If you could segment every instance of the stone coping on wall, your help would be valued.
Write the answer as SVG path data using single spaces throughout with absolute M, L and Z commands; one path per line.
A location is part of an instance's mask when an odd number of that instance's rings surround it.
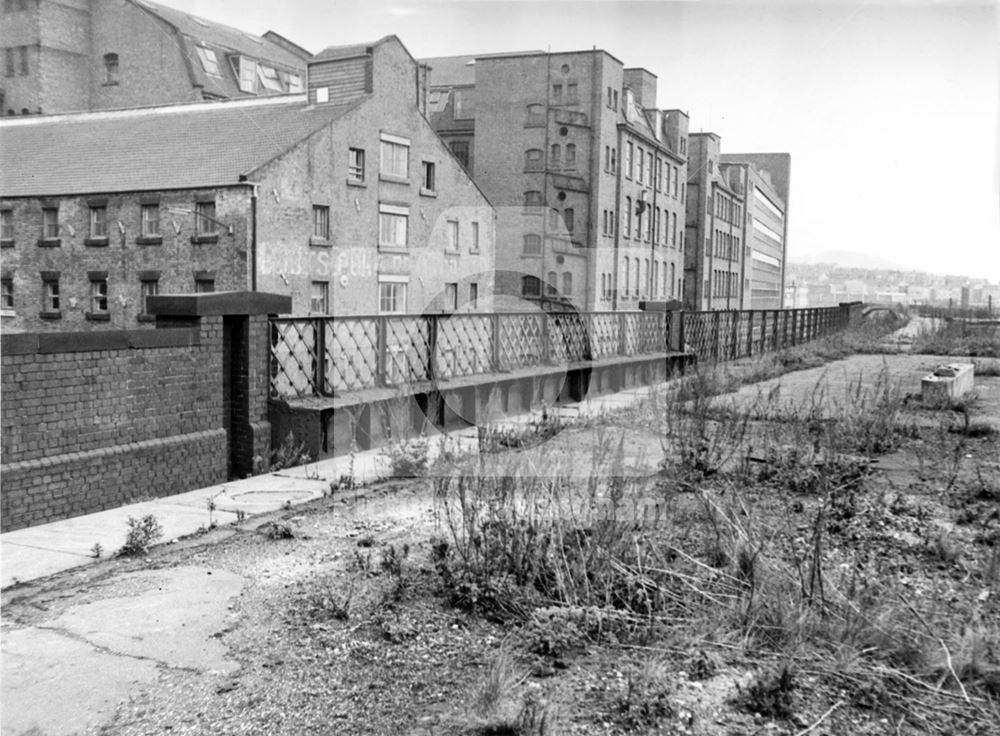
M 182 327 L 156 330 L 115 330 L 80 332 L 16 333 L 0 335 L 0 351 L 5 355 L 45 354 L 128 349 L 199 346 L 200 336 L 197 328 Z
M 283 402 L 291 407 L 306 409 L 339 409 L 388 400 L 406 394 L 424 393 L 435 390 L 452 391 L 493 383 L 557 375 L 588 368 L 598 369 L 644 363 L 657 359 L 670 360 L 695 360 L 695 354 L 687 352 L 659 352 L 625 356 L 613 356 L 596 360 L 515 368 L 508 371 L 475 374 L 431 381 L 424 380 L 398 386 L 370 388 L 346 392 L 340 395 L 320 397 L 316 396 L 296 398 L 288 397 L 271 397 L 271 401 Z
M 264 292 L 236 291 L 186 294 L 164 294 L 147 297 L 146 308 L 148 313 L 161 317 L 172 317 L 193 318 L 207 316 L 247 315 L 268 315 L 289 314 L 292 309 L 292 296 Z

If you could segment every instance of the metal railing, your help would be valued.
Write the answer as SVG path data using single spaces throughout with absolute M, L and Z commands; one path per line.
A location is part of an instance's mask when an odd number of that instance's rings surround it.
M 271 396 L 289 398 L 340 395 L 358 390 L 596 360 L 677 351 L 695 353 L 701 361 L 729 360 L 798 345 L 846 327 L 851 313 L 844 307 L 792 310 L 755 310 L 740 312 L 519 312 L 424 315 L 276 318 L 271 320 Z

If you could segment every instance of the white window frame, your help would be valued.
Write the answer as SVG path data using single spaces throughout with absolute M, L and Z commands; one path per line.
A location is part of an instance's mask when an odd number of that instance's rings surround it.
M 273 67 L 267 66 L 263 64 L 257 64 L 257 77 L 262 87 L 268 90 L 276 92 L 284 92 L 279 76 L 278 71 Z
M 447 252 L 456 253 L 460 251 L 460 225 L 458 220 L 446 220 L 446 231 L 447 237 L 446 248 Z
M 405 276 L 380 275 L 378 279 L 378 304 L 379 314 L 406 314 L 406 305 L 409 277 Z M 392 309 L 384 309 L 383 288 L 392 286 L 391 292 Z
M 406 248 L 408 241 L 408 225 L 409 211 L 408 207 L 380 204 L 379 209 L 379 247 Z
M 380 136 L 380 175 L 400 179 L 409 178 L 409 156 L 411 143 L 409 138 L 382 132 Z
M 243 92 L 248 93 L 256 93 L 257 89 L 257 77 L 259 64 L 253 59 L 242 55 L 238 57 L 237 70 L 237 77 L 239 89 Z
M 310 314 L 329 314 L 329 281 L 312 281 L 310 285 L 310 301 L 309 308 Z
M 221 78 L 223 76 L 219 65 L 217 56 L 215 51 L 204 46 L 196 45 L 195 47 L 197 55 L 204 71 L 209 75 Z

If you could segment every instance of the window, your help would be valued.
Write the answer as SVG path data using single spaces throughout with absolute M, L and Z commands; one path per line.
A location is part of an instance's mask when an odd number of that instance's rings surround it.
M 676 213 L 671 213 L 671 244 L 676 246 L 677 242 L 677 218 Z
M 572 294 L 573 286 L 573 275 L 569 272 L 564 272 L 562 276 L 562 292 L 563 296 L 569 296 Z
M 624 258 L 623 283 L 623 296 L 629 296 L 630 272 L 630 261 L 628 257 Z
M 471 308 L 474 309 L 478 308 L 478 293 L 479 295 L 478 283 L 474 282 L 469 284 L 469 303 Z
M 472 233 L 472 238 L 470 246 L 470 253 L 476 253 L 480 251 L 480 231 L 478 222 L 471 223 Z
M 424 161 L 422 164 L 423 173 L 422 177 L 422 189 L 427 192 L 434 192 L 436 188 L 436 179 L 435 163 L 433 162 Z
M 144 278 L 140 280 L 140 293 L 141 301 L 140 306 L 142 314 L 149 314 L 148 302 L 148 298 L 158 294 L 158 279 L 152 278 Z
M 673 169 L 673 196 L 676 198 L 678 195 L 678 184 L 679 170 L 676 166 Z
M 4 277 L 0 279 L 0 309 L 9 310 L 14 309 L 14 285 L 12 277 Z
M 403 281 L 390 281 L 380 280 L 379 285 L 379 312 L 383 314 L 404 314 L 406 311 L 406 298 L 407 284 Z
M 574 208 L 566 208 L 563 212 L 563 220 L 566 231 L 570 233 L 574 233 Z
M 286 79 L 287 91 L 290 93 L 301 93 L 303 90 L 302 76 L 296 73 L 286 73 L 285 77 Z
M 348 177 L 349 181 L 362 184 L 365 180 L 365 150 L 357 148 L 349 148 L 348 167 Z
M 663 170 L 664 168 L 662 159 L 657 159 L 656 164 L 656 182 L 655 189 L 662 192 L 664 179 L 663 174 Z M 668 166 L 668 177 L 669 175 L 669 164 Z
M 680 151 L 682 155 L 686 155 L 686 138 L 682 137 L 680 139 Z
M 329 207 L 324 205 L 313 205 L 313 237 L 328 241 L 330 232 L 329 227 Z
M 540 171 L 544 168 L 543 159 L 543 152 L 539 149 L 528 149 L 525 153 L 525 171 Z
M 118 84 L 119 58 L 117 54 L 113 53 L 104 54 L 105 80 L 105 85 L 114 85 Z
M 195 293 L 211 293 L 215 291 L 215 282 L 214 275 L 196 273 L 195 278 Z
M 407 207 L 401 207 L 386 205 L 380 205 L 379 224 L 379 246 L 406 248 L 407 244 L 408 214 L 409 210 Z
M 215 51 L 201 46 L 196 46 L 195 50 L 204 71 L 208 74 L 218 77 L 222 77 Z
M 407 139 L 383 133 L 381 140 L 381 150 L 380 173 L 385 176 L 403 178 L 408 177 L 409 140 Z
M 608 87 L 607 90 L 607 103 L 606 103 L 609 108 L 613 108 L 612 101 L 612 93 L 613 91 L 611 87 Z
M 649 186 L 653 186 L 654 172 L 654 162 L 653 153 L 649 152 L 647 155 L 647 182 Z
M 617 163 L 616 158 L 617 152 L 615 148 L 612 148 L 611 153 L 611 173 L 616 173 L 617 169 Z
M 14 233 L 13 210 L 0 210 L 0 240 L 10 243 L 14 242 Z
M 640 146 L 637 151 L 637 181 L 641 183 L 644 181 L 644 170 L 645 172 L 644 163 L 645 159 L 643 150 Z
M 277 70 L 271 67 L 262 64 L 257 66 L 257 74 L 259 82 L 265 89 L 276 92 L 284 92 Z
M 216 235 L 215 206 L 215 202 L 197 202 L 195 207 L 196 221 L 196 236 L 212 236 Z
M 20 75 L 24 76 L 29 74 L 28 51 L 28 46 L 22 46 L 18 48 L 20 67 Z
M 566 87 L 566 101 L 570 104 L 574 104 L 578 102 L 578 83 L 568 83 Z
M 553 144 L 551 147 L 550 166 L 557 169 L 560 165 L 561 157 L 561 148 L 560 144 Z
M 459 222 L 456 220 L 448 220 L 446 224 L 447 228 L 447 251 L 457 252 L 460 246 L 459 241 Z
M 315 95 L 316 103 L 319 104 L 327 103 L 329 100 L 329 87 L 315 87 Z
M 617 110 L 618 106 L 619 95 L 618 90 L 614 90 L 613 95 L 613 109 Z
M 562 100 L 562 96 L 563 88 L 562 84 L 552 84 L 552 104 L 561 104 Z
M 241 55 L 238 59 L 238 85 L 240 90 L 247 93 L 255 93 L 257 90 L 257 73 L 258 65 L 256 61 Z
M 607 173 L 611 171 L 611 150 L 610 146 L 605 146 L 605 158 L 604 169 Z
M 622 233 L 625 238 L 630 238 L 631 230 L 632 202 L 631 197 L 626 197 L 626 206 L 624 212 L 622 213 L 623 217 L 623 222 Z
M 158 238 L 160 234 L 159 204 L 145 204 L 141 206 L 141 236 L 147 238 Z
M 526 118 L 525 127 L 541 127 L 545 125 L 546 119 L 545 106 L 540 104 L 532 104 L 527 106 L 526 111 Z
M 456 311 L 458 304 L 458 283 L 446 283 L 445 286 L 443 306 L 444 311 Z
M 565 166 L 569 168 L 575 167 L 576 163 L 576 145 L 572 143 L 566 144 Z
M 541 192 L 536 190 L 529 190 L 524 193 L 524 207 L 540 207 L 543 205 L 543 201 Z
M 541 255 L 541 239 L 539 235 L 535 234 L 525 234 L 523 240 L 523 255 Z
M 86 316 L 89 319 L 105 317 L 108 315 L 108 287 L 107 274 L 104 272 L 95 273 L 93 272 L 88 275 L 90 282 L 90 309 Z
M 557 293 L 557 281 L 558 277 L 556 271 L 548 271 L 546 278 L 546 293 L 550 296 L 555 296 Z
M 107 241 L 107 206 L 99 205 L 89 207 L 89 240 L 94 240 Z
M 449 145 L 450 149 L 463 168 L 468 169 L 470 161 L 469 155 L 470 155 L 469 143 L 466 141 L 452 141 Z
M 58 272 L 43 272 L 42 277 L 42 310 L 43 314 L 58 316 L 60 309 L 60 289 Z
M 42 237 L 45 240 L 58 240 L 60 236 L 59 216 L 59 212 L 58 208 L 49 208 L 43 208 Z
M 537 277 L 531 276 L 524 276 L 522 279 L 522 295 L 526 297 L 539 297 L 541 293 L 540 286 L 540 281 Z
M 328 307 L 329 283 L 326 281 L 312 281 L 310 289 L 310 313 L 319 314 L 327 314 L 329 311 Z
M 627 143 L 625 159 L 623 163 L 624 167 L 625 177 L 631 179 L 633 175 L 633 152 L 634 150 L 632 141 Z

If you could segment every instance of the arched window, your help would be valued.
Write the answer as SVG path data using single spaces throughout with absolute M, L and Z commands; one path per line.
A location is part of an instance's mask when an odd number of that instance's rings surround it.
M 116 53 L 108 53 L 103 56 L 106 77 L 105 84 L 111 85 L 118 84 L 119 58 Z
M 548 227 L 551 232 L 558 233 L 562 231 L 563 225 L 561 215 L 558 209 L 550 208 L 549 211 L 549 216 Z
M 569 296 L 572 294 L 573 284 L 573 276 L 571 272 L 564 272 L 562 276 L 562 290 L 563 296 Z
M 574 233 L 574 218 L 575 214 L 573 208 L 566 208 L 563 212 L 563 220 L 566 230 L 570 233 Z
M 525 154 L 525 169 L 528 171 L 541 171 L 544 165 L 543 160 L 543 152 L 539 149 L 528 149 Z
M 536 190 L 529 190 L 524 193 L 524 207 L 540 207 L 543 203 L 541 192 Z
M 566 144 L 565 167 L 575 167 L 576 161 L 576 145 L 572 143 Z
M 550 167 L 556 168 L 560 166 L 561 152 L 561 146 L 557 143 L 551 145 Z
M 622 294 L 627 297 L 629 295 L 630 275 L 630 260 L 627 256 L 624 260 L 623 283 Z
M 546 121 L 545 106 L 541 104 L 529 104 L 526 109 L 526 127 L 541 127 L 545 125 Z
M 541 239 L 539 235 L 535 234 L 526 234 L 523 238 L 523 254 L 528 255 L 541 255 Z
M 536 297 L 540 296 L 540 282 L 538 278 L 533 276 L 524 276 L 522 279 L 522 295 L 528 297 Z
M 546 291 L 548 296 L 555 296 L 557 293 L 557 274 L 553 271 L 547 272 L 546 283 Z

